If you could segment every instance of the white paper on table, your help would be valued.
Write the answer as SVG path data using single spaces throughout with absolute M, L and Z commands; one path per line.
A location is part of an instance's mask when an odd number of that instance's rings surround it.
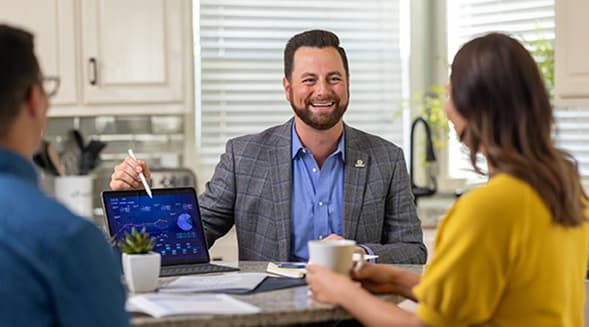
M 226 273 L 226 274 L 207 276 L 182 276 L 163 287 L 159 289 L 159 292 L 164 293 L 177 293 L 200 292 L 212 292 L 229 291 L 233 292 L 250 291 L 256 288 L 268 275 L 264 273 Z
M 260 312 L 259 308 L 255 306 L 233 298 L 225 294 L 193 294 L 189 295 L 181 294 L 169 294 L 147 293 L 149 294 L 136 295 L 131 297 L 127 300 L 130 306 L 154 317 L 158 318 L 167 316 L 184 315 L 209 314 L 247 314 Z

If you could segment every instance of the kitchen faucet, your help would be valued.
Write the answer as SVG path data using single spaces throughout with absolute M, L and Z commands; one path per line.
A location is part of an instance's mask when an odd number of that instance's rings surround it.
M 410 133 L 410 155 L 409 164 L 410 168 L 411 188 L 414 198 L 415 203 L 417 204 L 417 198 L 425 196 L 430 196 L 436 193 L 437 187 L 436 177 L 430 173 L 431 182 L 431 186 L 418 186 L 415 184 L 414 167 L 414 134 L 417 123 L 422 123 L 426 132 L 425 157 L 425 161 L 430 165 L 435 164 L 436 160 L 432 139 L 430 125 L 421 117 L 417 117 L 412 123 Z

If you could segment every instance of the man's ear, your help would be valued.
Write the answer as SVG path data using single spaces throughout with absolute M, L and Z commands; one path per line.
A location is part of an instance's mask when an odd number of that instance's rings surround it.
M 44 109 L 43 102 L 45 101 L 43 92 L 41 90 L 40 86 L 33 84 L 29 89 L 27 98 L 25 100 L 24 106 L 27 113 L 29 115 L 32 117 L 37 117 L 44 114 Z
M 290 103 L 290 94 L 291 86 L 289 81 L 287 77 L 283 77 L 283 86 L 286 96 L 287 99 Z

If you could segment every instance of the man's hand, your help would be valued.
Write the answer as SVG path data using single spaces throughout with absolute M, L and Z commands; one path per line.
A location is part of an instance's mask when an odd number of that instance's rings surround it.
M 322 240 L 345 240 L 345 238 L 339 235 L 333 233 L 331 234 L 326 237 L 321 239 Z
M 345 238 L 339 235 L 333 233 L 322 239 L 320 240 L 345 240 Z M 360 246 L 356 246 L 356 248 L 361 250 L 364 254 L 369 254 L 366 250 L 366 249 Z
M 151 178 L 150 170 L 144 161 L 139 160 L 135 160 L 128 155 L 123 162 L 115 167 L 111 179 L 110 186 L 112 190 L 122 190 L 143 188 L 139 174 L 143 172 L 147 181 L 149 182 Z

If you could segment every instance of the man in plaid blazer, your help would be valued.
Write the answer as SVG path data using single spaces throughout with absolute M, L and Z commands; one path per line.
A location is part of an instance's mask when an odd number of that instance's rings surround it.
M 209 247 L 218 238 L 222 236 L 235 224 L 239 246 L 239 259 L 244 260 L 272 260 L 287 261 L 291 259 L 292 218 L 291 213 L 292 183 L 291 134 L 293 119 L 284 124 L 271 128 L 259 134 L 240 137 L 229 141 L 214 174 L 205 191 L 199 199 Z M 344 125 L 346 148 L 344 173 L 343 206 L 343 238 L 355 240 L 373 250 L 379 257 L 378 262 L 395 263 L 425 263 L 426 250 L 423 244 L 420 222 L 417 218 L 402 150 L 389 142 L 377 137 Z
M 236 225 L 240 260 L 281 261 L 308 261 L 307 241 L 315 239 L 353 239 L 369 254 L 377 254 L 379 262 L 423 264 L 426 259 L 426 249 L 423 243 L 420 222 L 417 216 L 402 150 L 388 141 L 345 125 L 342 117 L 347 108 L 349 97 L 349 73 L 346 55 L 335 33 L 319 30 L 312 30 L 293 36 L 286 45 L 284 56 L 285 75 L 283 82 L 286 96 L 294 112 L 294 118 L 284 124 L 270 128 L 258 134 L 239 137 L 229 141 L 213 176 L 199 200 L 208 246 Z M 120 189 L 140 186 L 138 172 L 150 173 L 145 164 L 128 157 L 122 164 L 116 167 L 112 177 L 111 188 Z

